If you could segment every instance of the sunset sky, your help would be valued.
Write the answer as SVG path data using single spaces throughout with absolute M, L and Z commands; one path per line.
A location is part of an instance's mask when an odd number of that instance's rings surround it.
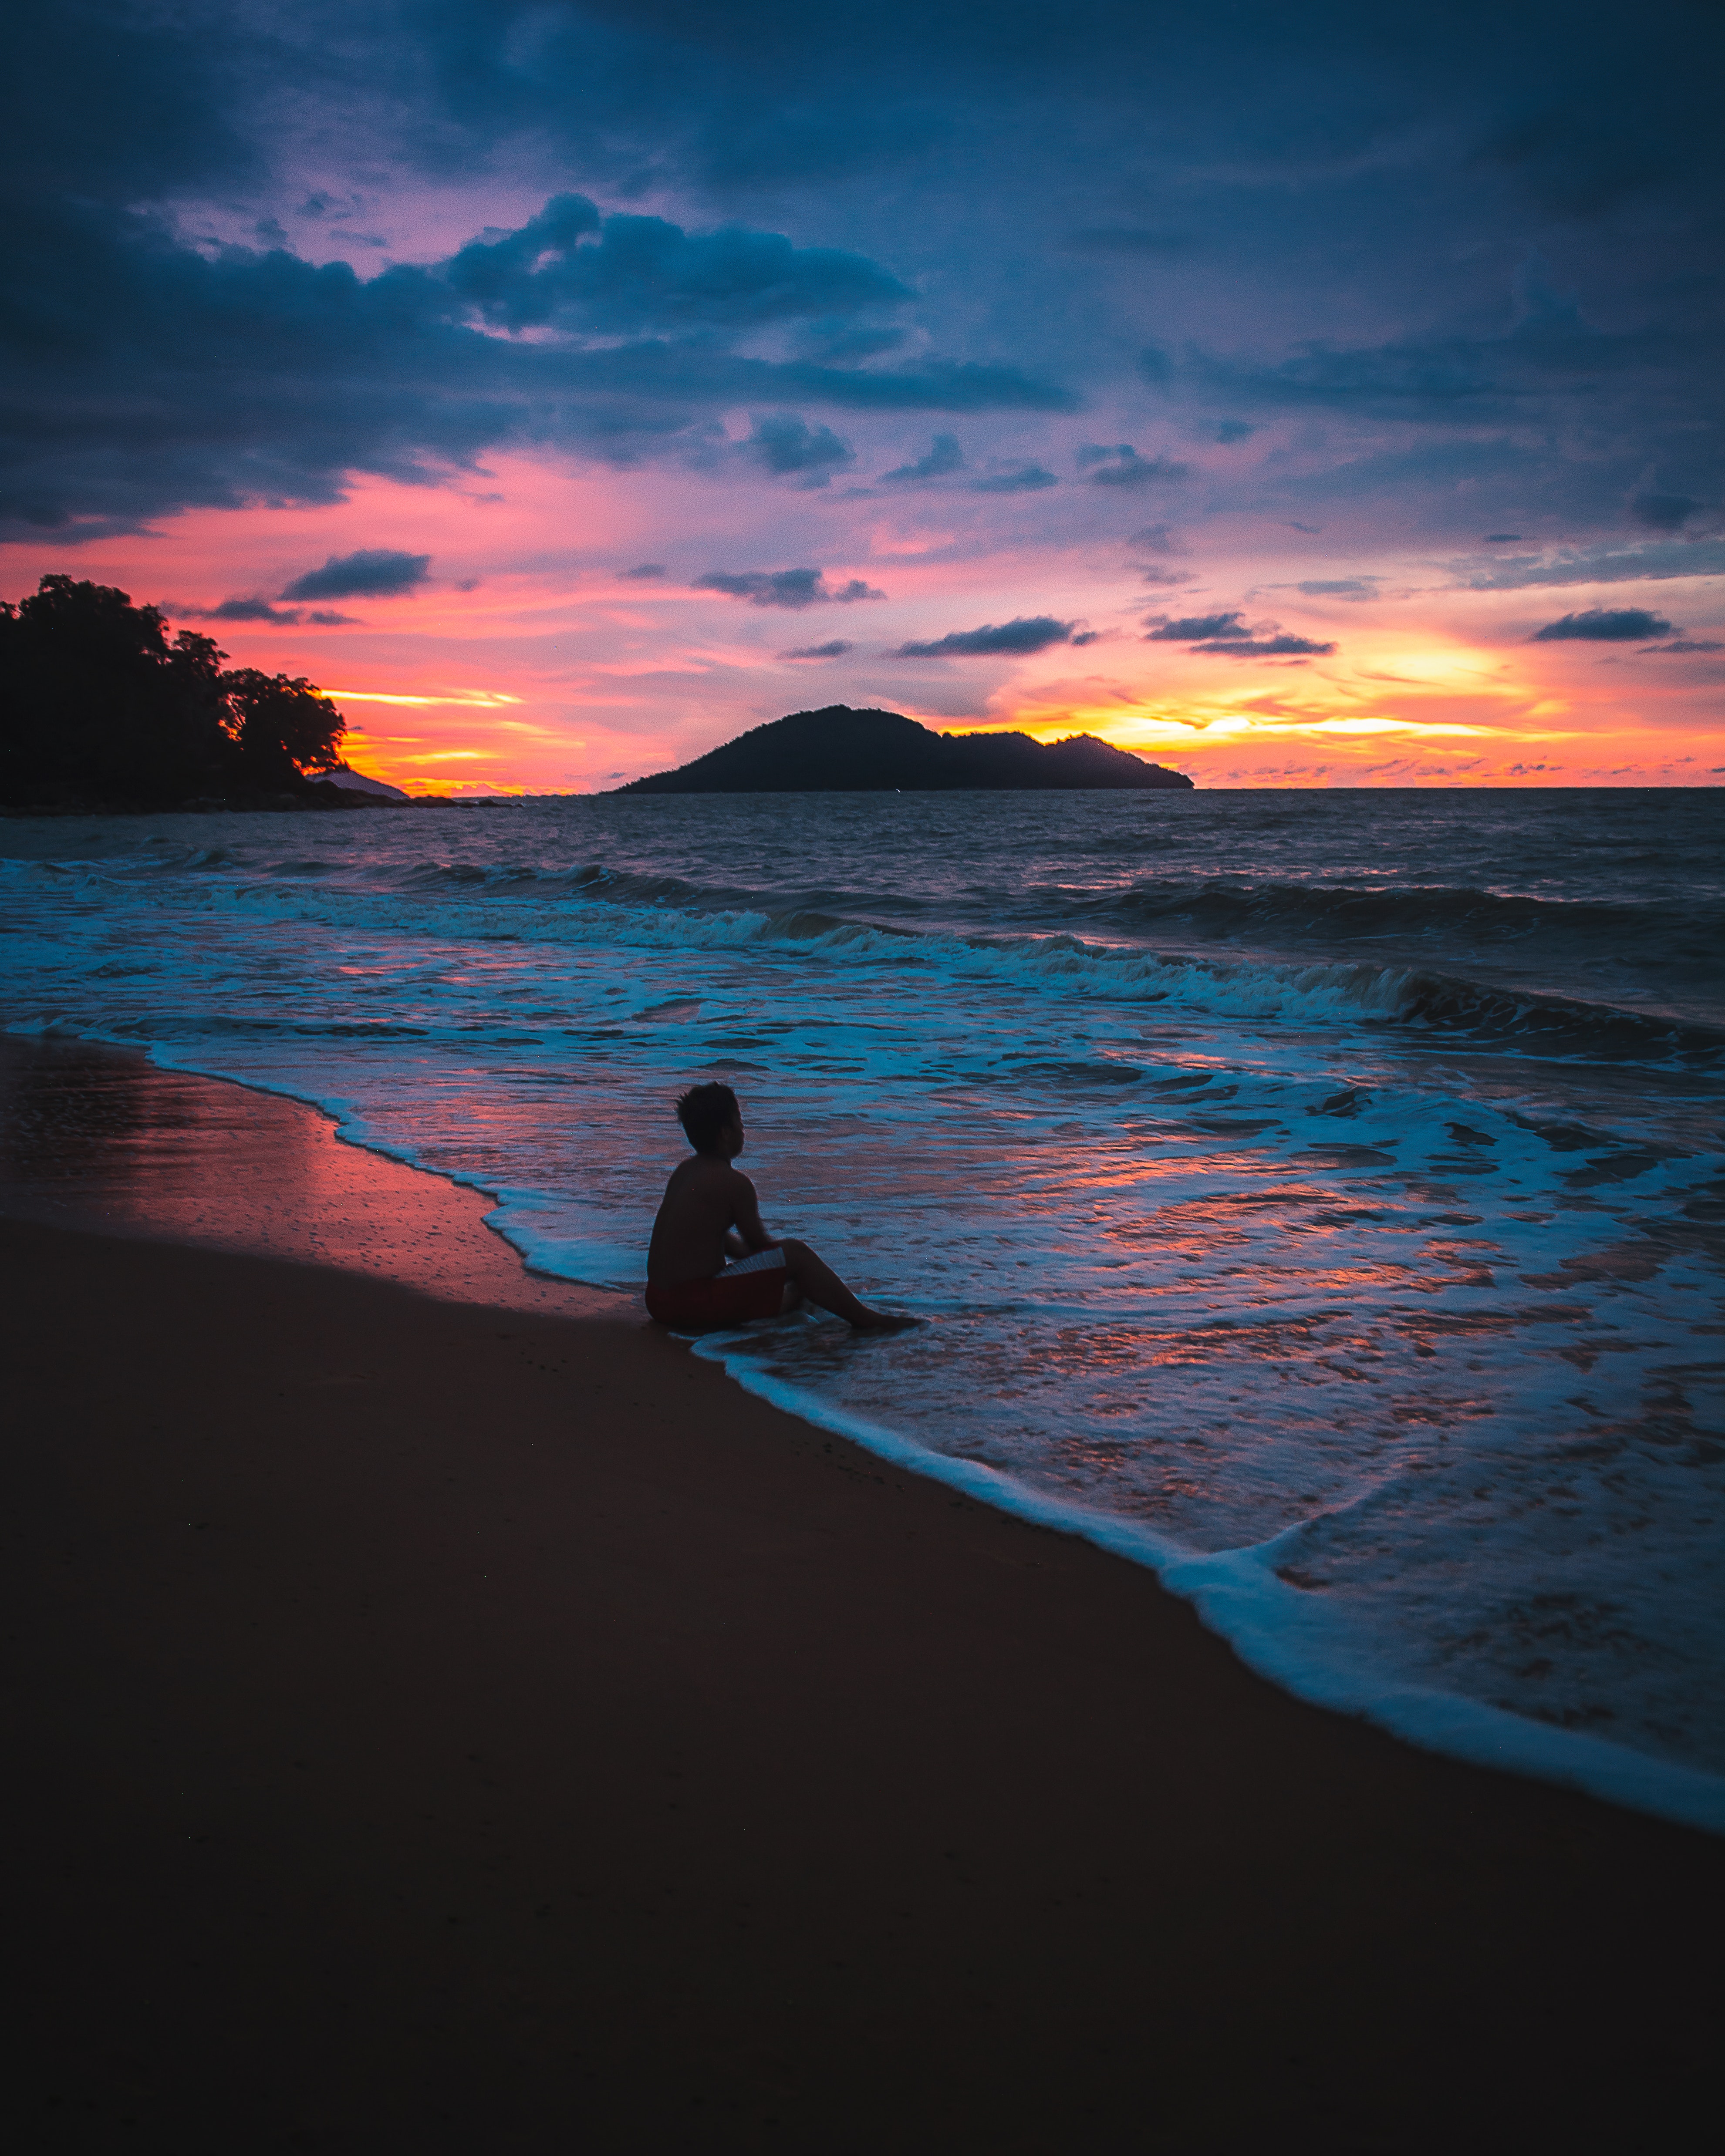
M 52 570 L 119 585 L 252 665 L 326 685 L 350 719 L 354 765 L 416 791 L 586 791 L 682 761 L 765 719 L 833 702 L 886 706 L 944 726 L 1094 733 L 1187 771 L 1202 785 L 1719 783 L 1725 776 L 1725 448 L 1721 440 L 1722 19 L 1716 5 L 1216 5 L 934 0 L 868 11 L 768 0 L 741 11 L 667 1 L 117 6 L 69 0 L 18 28 L 12 53 L 3 596 L 16 600 Z

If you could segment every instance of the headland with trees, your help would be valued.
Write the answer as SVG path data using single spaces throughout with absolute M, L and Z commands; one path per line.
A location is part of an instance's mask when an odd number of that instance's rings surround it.
M 0 602 L 0 807 L 15 813 L 95 814 L 168 808 L 339 808 L 377 805 L 376 798 L 346 789 L 325 775 L 337 773 L 346 719 L 310 680 L 245 668 L 225 670 L 226 654 L 209 636 L 183 629 L 172 635 L 160 608 L 133 605 L 126 592 L 62 575 L 44 575 L 36 593 L 16 603 Z

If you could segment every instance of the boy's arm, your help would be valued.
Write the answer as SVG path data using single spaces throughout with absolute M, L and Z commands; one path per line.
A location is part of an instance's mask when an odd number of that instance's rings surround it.
M 757 1194 L 750 1180 L 739 1171 L 733 1171 L 734 1181 L 732 1199 L 734 1224 L 747 1254 L 776 1247 L 776 1240 L 767 1233 L 760 1218 Z

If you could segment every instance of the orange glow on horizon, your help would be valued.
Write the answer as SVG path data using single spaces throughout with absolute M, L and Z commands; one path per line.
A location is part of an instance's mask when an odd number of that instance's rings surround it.
M 41 540 L 0 547 L 0 590 L 19 596 L 53 568 L 118 586 L 187 626 L 216 630 L 233 663 L 314 680 L 344 712 L 353 767 L 413 792 L 590 793 L 678 765 L 783 714 L 836 702 L 900 711 L 943 732 L 1019 730 L 1043 741 L 1084 732 L 1186 772 L 1199 786 L 1720 784 L 1725 777 L 1719 723 L 1718 583 L 1702 576 L 1661 583 L 1479 590 L 1441 561 L 1315 553 L 1282 527 L 1218 527 L 1178 589 L 1150 587 L 1116 542 L 1011 534 L 995 543 L 948 499 L 840 513 L 842 501 L 656 467 L 617 473 L 523 453 L 437 487 L 362 478 L 337 502 L 188 511 L 145 535 L 55 549 Z M 409 593 L 341 601 L 339 622 L 291 619 L 278 596 L 319 562 L 371 547 L 430 556 L 430 575 Z M 1661 609 L 1691 641 L 1640 652 L 1621 644 L 1541 640 L 1541 625 L 1578 608 L 1630 605 Z M 698 585 L 713 570 L 779 571 L 817 566 L 833 589 L 858 579 L 885 599 L 775 608 Z M 1232 608 L 1334 650 L 1295 655 L 1193 649 L 1156 635 L 1155 624 Z M 959 630 L 1040 617 L 1082 624 L 1083 644 L 1063 639 L 1032 654 L 915 660 L 899 649 Z M 1317 567 L 1328 577 L 1370 569 L 1370 603 L 1305 594 Z M 261 593 L 281 617 L 215 620 L 219 605 Z

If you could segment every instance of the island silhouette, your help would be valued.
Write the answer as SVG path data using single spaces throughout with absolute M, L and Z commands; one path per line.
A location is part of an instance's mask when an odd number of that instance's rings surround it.
M 1084 734 L 1044 745 L 1020 732 L 942 735 L 898 712 L 837 706 L 796 713 L 755 727 L 683 767 L 636 779 L 612 791 L 620 794 L 841 791 L 1192 789 L 1192 779 Z

